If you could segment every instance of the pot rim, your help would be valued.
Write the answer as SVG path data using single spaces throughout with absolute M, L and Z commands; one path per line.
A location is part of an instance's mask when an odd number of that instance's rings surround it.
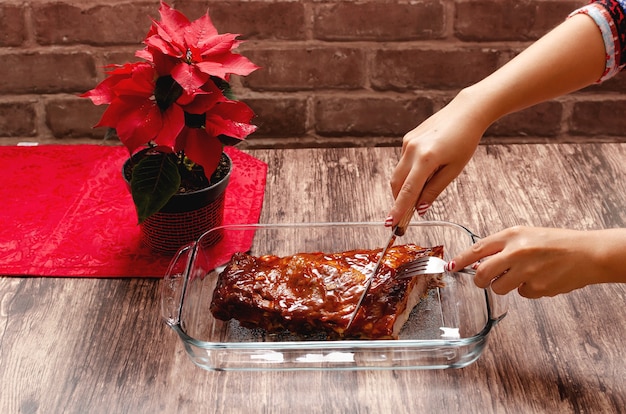
M 224 151 L 222 151 L 221 155 L 226 157 L 229 165 L 229 169 L 226 175 L 219 181 L 206 187 L 196 190 L 189 191 L 184 193 L 175 193 L 172 197 L 181 196 L 187 196 L 203 192 L 210 191 L 225 181 L 229 181 L 234 165 L 231 157 Z M 129 157 L 127 157 L 122 166 L 121 172 L 124 180 L 129 187 L 130 191 L 130 182 L 127 178 L 125 172 L 125 168 L 129 161 L 138 154 L 149 151 L 152 148 L 145 148 Z
M 171 197 L 167 203 L 158 213 L 172 213 L 187 212 L 212 202 L 218 198 L 226 189 L 229 183 L 234 165 L 231 157 L 226 152 L 222 151 L 221 155 L 227 158 L 230 167 L 226 175 L 219 181 L 207 187 L 182 193 L 176 193 Z M 124 172 L 126 166 L 132 158 L 143 151 L 147 151 L 151 149 L 149 147 L 138 152 L 127 158 L 122 166 L 122 176 L 127 186 L 128 190 L 131 195 L 130 182 L 127 178 Z

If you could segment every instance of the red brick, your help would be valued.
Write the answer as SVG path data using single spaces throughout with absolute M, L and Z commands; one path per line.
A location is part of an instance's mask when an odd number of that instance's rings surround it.
M 17 46 L 21 45 L 26 38 L 25 17 L 24 7 L 15 5 L 0 5 L 0 47 Z
M 491 50 L 470 48 L 448 49 L 440 48 L 438 49 L 408 49 L 380 50 L 376 52 L 373 61 L 371 75 L 371 83 L 374 88 L 380 90 L 397 90 L 402 91 L 415 88 L 454 89 L 467 86 L 480 80 L 495 70 L 499 63 L 499 51 Z
M 361 88 L 364 84 L 365 55 L 361 50 L 353 48 L 337 47 L 328 48 L 320 47 L 292 47 L 280 49 L 247 49 L 244 54 L 262 68 L 242 79 L 244 85 L 255 90 L 275 90 L 288 91 L 321 89 L 325 88 L 348 89 Z
M 36 136 L 37 132 L 36 121 L 36 110 L 33 102 L 4 102 L 0 104 L 0 137 L 29 137 Z
M 36 93 L 83 92 L 94 87 L 96 83 L 96 70 L 92 57 L 85 53 L 19 53 L 4 54 L 0 60 L 0 93 L 9 94 Z
M 375 98 L 332 97 L 334 98 L 317 98 L 315 109 L 315 131 L 324 136 L 343 136 L 347 135 L 356 136 L 402 136 L 429 116 L 433 111 L 433 106 L 431 100 L 424 98 L 403 99 Z
M 537 105 L 519 112 L 507 115 L 492 125 L 485 133 L 486 136 L 512 136 L 517 137 L 521 136 L 542 137 L 556 137 L 560 132 L 563 109 L 561 103 L 555 101 L 551 101 Z
M 589 0 L 576 0 L 572 1 L 562 0 L 557 0 L 553 1 L 542 1 L 536 2 L 537 11 L 534 17 L 534 23 L 530 33 L 533 38 L 538 38 L 546 33 L 565 20 L 570 13 L 576 9 L 589 3 Z
M 45 105 L 46 117 L 46 123 L 53 135 L 58 138 L 73 137 L 90 137 L 103 138 L 107 128 L 92 128 L 99 120 L 106 107 L 105 105 L 98 106 L 94 105 L 90 100 L 84 98 L 74 97 L 76 98 L 58 99 L 49 102 Z
M 596 93 L 607 93 L 616 92 L 626 94 L 626 74 L 622 73 L 600 84 L 595 84 L 588 87 L 583 90 L 583 92 Z
M 316 6 L 314 25 L 314 37 L 323 40 L 372 40 L 377 41 L 430 39 L 442 37 L 444 32 L 444 5 L 438 1 L 424 1 L 398 4 L 394 3 L 380 3 L 376 2 L 358 3 L 348 2 L 321 4 Z
M 256 115 L 252 123 L 258 126 L 258 130 L 247 139 L 252 140 L 261 137 L 292 137 L 301 136 L 306 133 L 307 109 L 307 105 L 306 100 L 294 98 L 280 98 L 278 99 L 246 99 L 245 101 L 254 111 Z
M 121 65 L 125 63 L 143 61 L 143 60 L 135 56 L 136 48 L 128 47 L 128 51 L 123 47 L 113 49 L 101 52 L 101 56 L 94 55 L 93 58 L 97 63 L 96 69 L 97 79 L 92 82 L 88 87 L 88 89 L 95 87 L 97 83 L 105 78 L 107 69 L 106 66 L 111 65 Z
M 626 99 L 605 99 L 598 101 L 582 101 L 574 103 L 570 124 L 570 133 L 574 135 L 600 136 L 604 135 L 615 136 L 624 136 L 626 129 L 626 117 L 622 114 L 626 113 Z
M 35 5 L 32 12 L 37 42 L 42 45 L 61 44 L 67 45 L 74 44 L 103 45 L 130 44 L 137 44 L 138 48 L 143 48 L 141 42 L 149 30 L 151 23 L 150 17 L 158 17 L 158 7 L 154 4 L 144 4 L 136 3 L 100 6 L 88 8 L 79 7 L 77 1 L 75 6 L 65 3 L 51 3 Z
M 175 6 L 192 21 L 205 14 L 208 9 L 212 22 L 220 33 L 232 33 L 241 34 L 240 39 L 252 39 L 256 40 L 263 39 L 301 40 L 306 39 L 305 7 L 302 2 L 274 2 L 252 1 L 248 2 L 220 1 L 208 3 L 204 1 L 178 1 Z
M 122 64 L 132 62 L 144 61 L 143 60 L 135 56 L 136 48 L 129 48 L 128 50 L 124 50 L 121 48 L 116 48 L 102 53 L 102 60 L 104 65 L 117 64 Z
M 571 11 L 581 6 L 585 2 L 567 1 L 478 0 L 480 1 L 456 2 L 456 8 L 454 30 L 456 35 L 459 39 L 473 41 L 523 41 L 537 39 L 566 18 Z

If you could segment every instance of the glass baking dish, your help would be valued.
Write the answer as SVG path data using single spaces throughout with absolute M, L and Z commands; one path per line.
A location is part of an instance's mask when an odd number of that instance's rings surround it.
M 396 340 L 328 340 L 312 337 L 302 337 L 291 334 L 268 334 L 261 330 L 241 327 L 236 321 L 225 322 L 214 318 L 209 309 L 217 277 L 234 252 L 245 251 L 256 256 L 271 254 L 282 256 L 303 252 L 339 252 L 348 250 L 381 248 L 389 238 L 390 230 L 381 223 L 348 222 L 344 223 L 312 223 L 231 225 L 216 228 L 206 233 L 195 242 L 181 248 L 172 261 L 162 283 L 162 318 L 179 335 L 190 358 L 197 365 L 208 370 L 306 370 L 319 369 L 346 370 L 369 369 L 429 369 L 460 368 L 472 363 L 481 355 L 492 327 L 505 316 L 508 304 L 506 298 L 475 286 L 470 275 L 459 273 L 447 273 L 442 276 L 445 286 L 434 290 L 416 306 Z M 454 223 L 437 221 L 417 221 L 408 227 L 405 235 L 396 239 L 396 244 L 414 243 L 425 247 L 444 245 L 444 259 L 449 259 L 475 242 L 479 238 L 465 227 Z

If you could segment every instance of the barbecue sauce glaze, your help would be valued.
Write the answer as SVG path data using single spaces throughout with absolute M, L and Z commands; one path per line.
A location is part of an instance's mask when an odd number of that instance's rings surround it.
M 241 253 L 236 253 L 218 279 L 211 305 L 211 311 L 216 318 L 222 320 L 237 319 L 243 327 L 262 328 L 269 332 L 289 331 L 303 335 L 323 333 L 332 338 L 339 337 L 376 339 L 391 338 L 397 317 L 406 310 L 406 301 L 411 290 L 416 285 L 418 277 L 398 280 L 394 277 L 400 265 L 426 255 L 442 256 L 443 247 L 425 248 L 411 244 L 390 247 L 348 332 L 346 328 L 364 289 L 367 276 L 373 271 L 382 249 L 368 250 L 354 250 L 337 253 L 301 253 L 285 257 L 270 255 L 256 257 Z

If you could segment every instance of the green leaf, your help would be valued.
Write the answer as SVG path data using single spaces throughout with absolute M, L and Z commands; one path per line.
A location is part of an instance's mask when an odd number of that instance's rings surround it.
M 222 92 L 225 97 L 230 100 L 237 100 L 236 96 L 234 94 L 229 82 L 226 81 L 220 78 L 215 76 L 211 76 L 211 79 L 214 83 Z
M 145 157 L 133 168 L 131 183 L 131 192 L 137 211 L 138 219 L 140 224 L 148 217 L 157 212 L 166 205 L 169 200 L 178 190 L 180 186 L 181 179 L 177 164 L 177 158 L 175 154 L 159 153 Z

